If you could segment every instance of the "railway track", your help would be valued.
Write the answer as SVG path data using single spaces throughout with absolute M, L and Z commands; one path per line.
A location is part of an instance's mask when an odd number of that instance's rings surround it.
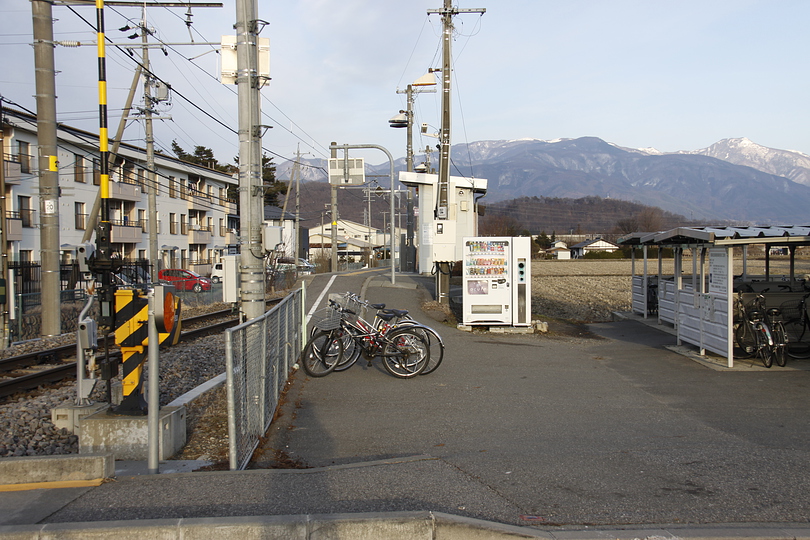
M 44 384 L 54 383 L 69 378 L 76 378 L 76 344 L 69 344 L 45 350 L 37 351 L 0 360 L 0 398 L 22 391 L 30 390 Z M 230 309 L 183 319 L 182 323 L 184 327 L 193 327 L 181 332 L 180 341 L 186 341 L 217 332 L 238 324 L 238 319 Z M 111 349 L 110 358 L 120 357 L 120 352 Z M 217 321 L 209 325 L 205 323 L 212 320 Z

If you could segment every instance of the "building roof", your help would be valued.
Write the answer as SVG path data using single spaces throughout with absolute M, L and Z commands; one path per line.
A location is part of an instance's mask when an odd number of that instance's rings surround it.
M 596 239 L 591 239 L 578 243 L 571 247 L 571 249 L 581 249 L 594 244 L 598 242 L 602 242 L 618 248 L 619 246 L 613 243 L 602 238 L 594 238 Z
M 268 205 L 264 205 L 264 220 L 283 220 L 287 221 L 291 220 L 295 220 L 295 215 L 289 212 L 285 212 L 280 208 L 276 206 Z

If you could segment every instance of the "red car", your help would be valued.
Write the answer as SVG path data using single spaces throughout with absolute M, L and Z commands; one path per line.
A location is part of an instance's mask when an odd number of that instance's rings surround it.
M 158 276 L 159 280 L 172 284 L 178 291 L 193 291 L 198 293 L 203 291 L 207 291 L 211 289 L 211 280 L 192 271 L 180 269 L 164 269 L 159 271 Z

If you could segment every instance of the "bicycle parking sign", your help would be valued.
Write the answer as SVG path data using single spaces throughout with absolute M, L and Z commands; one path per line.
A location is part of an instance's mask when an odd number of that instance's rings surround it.
M 715 247 L 709 249 L 709 293 L 724 295 L 728 295 L 729 285 L 728 271 L 729 267 L 729 250 L 724 247 Z

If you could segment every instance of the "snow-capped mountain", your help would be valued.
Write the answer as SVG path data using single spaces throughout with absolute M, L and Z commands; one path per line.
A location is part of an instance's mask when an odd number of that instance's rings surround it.
M 764 172 L 781 176 L 802 184 L 810 186 L 810 156 L 797 151 L 774 149 L 759 145 L 746 138 L 727 138 L 703 149 L 682 153 L 705 155 L 739 165 L 751 167 Z
M 454 145 L 452 149 L 452 174 L 488 178 L 488 193 L 483 202 L 495 202 L 529 196 L 572 198 L 592 196 L 621 199 L 659 207 L 687 218 L 718 222 L 727 220 L 766 224 L 807 224 L 810 220 L 810 157 L 800 153 L 766 148 L 744 139 L 726 139 L 704 150 L 664 153 L 651 148 L 640 149 L 624 148 L 593 136 L 574 139 L 539 140 L 533 139 L 483 141 Z M 323 172 L 312 168 L 303 178 L 325 180 Z M 386 163 L 376 167 L 367 166 L 369 173 L 386 174 L 389 167 Z M 282 164 L 277 171 L 278 178 L 286 180 L 289 176 Z M 399 170 L 404 169 L 404 160 L 400 159 L 394 165 Z M 315 166 L 323 167 L 322 162 L 315 160 Z

